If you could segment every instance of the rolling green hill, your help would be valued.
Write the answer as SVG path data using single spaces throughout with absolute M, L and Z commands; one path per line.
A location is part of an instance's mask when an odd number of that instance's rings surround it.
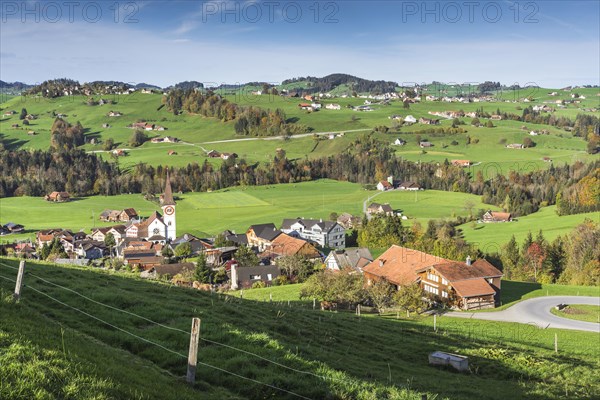
M 185 114 L 176 116 L 161 107 L 162 95 L 136 93 L 129 95 L 102 96 L 115 102 L 111 105 L 89 106 L 85 104 L 86 96 L 75 96 L 52 99 L 32 97 L 18 97 L 5 100 L 0 106 L 1 110 L 16 110 L 17 114 L 0 120 L 0 139 L 6 146 L 39 149 L 48 148 L 50 143 L 49 131 L 54 120 L 51 112 L 65 114 L 69 123 L 80 121 L 87 130 L 87 138 L 101 141 L 98 145 L 85 144 L 84 149 L 97 152 L 110 160 L 110 154 L 102 152 L 102 141 L 112 137 L 119 148 L 129 149 L 128 141 L 133 131 L 126 126 L 138 120 L 145 120 L 165 126 L 169 130 L 149 132 L 150 136 L 176 136 L 186 143 L 176 144 L 147 144 L 129 151 L 129 155 L 119 159 L 119 163 L 126 167 L 140 162 L 178 166 L 206 160 L 206 151 L 213 149 L 223 152 L 234 152 L 251 162 L 262 162 L 272 159 L 276 148 L 285 148 L 289 159 L 327 156 L 343 150 L 359 135 L 369 132 L 376 126 L 384 125 L 394 127 L 390 115 L 432 117 L 427 112 L 454 110 L 474 111 L 482 107 L 488 112 L 503 111 L 520 114 L 519 108 L 557 98 L 571 99 L 567 91 L 555 97 L 545 95 L 553 89 L 540 89 L 540 99 L 530 103 L 496 102 L 482 103 L 450 103 L 425 101 L 412 105 L 407 111 L 398 100 L 387 105 L 372 104 L 373 112 L 356 112 L 346 107 L 364 104 L 364 98 L 337 98 L 323 101 L 342 105 L 342 110 L 323 110 L 309 113 L 298 108 L 301 99 L 267 95 L 255 96 L 244 90 L 225 97 L 241 105 L 250 105 L 268 109 L 282 108 L 288 119 L 310 127 L 315 132 L 344 132 L 344 136 L 316 143 L 310 135 L 289 140 L 237 137 L 231 122 L 224 123 L 215 119 Z M 467 133 L 449 136 L 420 135 L 422 140 L 429 139 L 435 146 L 424 153 L 418 146 L 415 135 L 407 133 L 429 128 L 419 124 L 401 128 L 400 133 L 376 134 L 380 139 L 391 142 L 401 136 L 408 144 L 397 148 L 397 153 L 408 160 L 441 162 L 447 159 L 469 159 L 478 164 L 473 167 L 474 172 L 481 170 L 488 177 L 497 173 L 508 174 L 511 170 L 524 171 L 549 166 L 542 159 L 547 156 L 556 164 L 571 163 L 578 160 L 586 161 L 596 157 L 585 153 L 586 143 L 567 132 L 544 125 L 526 124 L 528 129 L 549 129 L 550 135 L 532 137 L 537 145 L 533 148 L 522 150 L 506 149 L 504 143 L 521 143 L 528 134 L 520 129 L 523 123 L 511 121 L 495 121 L 496 128 L 477 128 L 470 126 L 470 118 L 463 118 Z M 586 107 L 597 107 L 596 89 L 577 90 L 586 96 L 582 103 L 557 110 L 555 114 L 573 118 Z M 12 128 L 12 124 L 19 123 L 18 114 L 22 108 L 40 117 L 27 127 Z M 109 110 L 122 111 L 123 117 L 106 117 Z M 466 145 L 467 135 L 480 142 Z M 177 155 L 165 157 L 170 149 L 176 151 Z M 451 120 L 442 120 L 442 126 L 450 126 Z M 31 129 L 38 134 L 32 137 L 26 133 Z M 101 127 L 108 122 L 110 128 Z

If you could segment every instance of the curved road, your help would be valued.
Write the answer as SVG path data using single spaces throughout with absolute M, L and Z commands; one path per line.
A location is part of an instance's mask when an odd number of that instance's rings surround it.
M 495 312 L 479 312 L 475 313 L 463 312 L 451 312 L 444 314 L 445 316 L 498 321 L 523 323 L 528 324 L 534 324 L 541 328 L 554 328 L 596 332 L 600 333 L 600 324 L 598 323 L 573 320 L 556 316 L 550 313 L 550 309 L 559 304 L 577 304 L 596 305 L 600 306 L 600 297 L 568 296 L 550 296 L 534 298 L 522 301 L 504 310 Z

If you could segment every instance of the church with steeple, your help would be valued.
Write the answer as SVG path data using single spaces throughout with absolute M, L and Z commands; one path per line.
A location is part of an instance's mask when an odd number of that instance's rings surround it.
M 163 211 L 163 221 L 166 226 L 166 237 L 168 241 L 176 239 L 176 204 L 173 198 L 172 191 L 168 169 L 167 171 L 166 182 L 163 196 L 161 198 L 161 207 Z
M 161 208 L 163 215 L 156 211 L 151 214 L 149 218 L 141 222 L 133 223 L 126 228 L 126 237 L 132 238 L 145 239 L 152 242 L 163 243 L 171 241 L 176 238 L 176 203 L 173 197 L 169 173 L 167 169 L 167 173 L 164 192 L 160 197 Z

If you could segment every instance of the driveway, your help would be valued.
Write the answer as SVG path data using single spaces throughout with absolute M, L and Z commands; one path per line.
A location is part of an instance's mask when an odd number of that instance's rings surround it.
M 443 315 L 446 316 L 464 318 L 473 318 L 477 319 L 530 324 L 534 324 L 542 328 L 554 328 L 596 332 L 600 333 L 600 324 L 598 323 L 573 320 L 556 316 L 550 313 L 550 309 L 559 304 L 573 304 L 600 305 L 600 297 L 568 296 L 549 296 L 529 299 L 520 302 L 502 311 L 492 312 L 450 312 Z

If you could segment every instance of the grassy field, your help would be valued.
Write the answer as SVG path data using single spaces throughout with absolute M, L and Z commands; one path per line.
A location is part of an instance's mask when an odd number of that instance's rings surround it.
M 348 212 L 358 215 L 362 214 L 363 201 L 379 192 L 367 191 L 357 184 L 327 180 L 310 182 L 229 189 L 208 193 L 187 193 L 180 195 L 177 208 L 177 234 L 187 233 L 216 235 L 226 229 L 244 231 L 252 224 L 272 222 L 279 226 L 283 219 L 299 217 L 328 219 L 331 212 Z M 57 227 L 88 231 L 94 226 L 109 226 L 97 220 L 98 216 L 104 209 L 120 209 L 133 206 L 142 216 L 147 216 L 153 211 L 159 209 L 157 204 L 144 200 L 142 195 L 120 195 L 116 196 L 95 196 L 66 203 L 49 203 L 40 198 L 19 197 L 0 199 L 0 222 L 5 223 L 11 221 L 23 224 L 30 234 L 39 229 Z M 379 194 L 373 201 L 390 203 L 393 208 L 400 210 L 410 218 L 426 224 L 428 219 L 439 218 L 468 214 L 464 207 L 465 200 L 472 200 L 478 207 L 485 208 L 478 196 L 460 193 L 435 191 L 423 191 L 418 194 L 398 191 Z M 5 241 L 23 236 L 6 236 Z
M 20 111 L 22 107 L 39 116 L 29 127 L 11 128 L 12 124 L 20 122 L 17 115 L 0 118 L 0 137 L 8 146 L 39 149 L 49 148 L 49 132 L 54 119 L 52 112 L 66 114 L 69 122 L 80 121 L 88 130 L 87 137 L 102 140 L 113 137 L 118 147 L 129 149 L 127 142 L 132 132 L 127 125 L 142 118 L 167 127 L 166 132 L 150 132 L 150 136 L 169 135 L 177 137 L 186 142 L 178 144 L 147 144 L 128 151 L 128 155 L 119 159 L 120 166 L 127 167 L 141 162 L 179 166 L 194 162 L 204 163 L 206 151 L 213 149 L 223 152 L 234 152 L 251 162 L 266 162 L 272 158 L 277 148 L 285 149 L 290 159 L 327 156 L 344 150 L 355 138 L 379 125 L 393 126 L 388 117 L 395 114 L 404 116 L 429 117 L 428 111 L 459 110 L 474 111 L 481 107 L 488 112 L 503 111 L 521 113 L 516 107 L 526 107 L 527 103 L 509 103 L 503 102 L 462 104 L 437 102 L 425 102 L 412 105 L 409 110 L 405 110 L 400 102 L 393 102 L 389 105 L 373 105 L 374 111 L 360 113 L 345 107 L 360 105 L 365 99 L 353 98 L 326 100 L 342 104 L 342 110 L 325 110 L 309 113 L 298 108 L 299 100 L 267 95 L 259 96 L 240 94 L 226 96 L 231 100 L 244 105 L 253 105 L 268 109 L 280 108 L 284 110 L 288 118 L 311 128 L 313 132 L 345 132 L 345 136 L 316 143 L 310 136 L 285 141 L 266 139 L 230 141 L 244 139 L 235 135 L 232 123 L 223 123 L 215 119 L 186 114 L 175 116 L 161 107 L 161 94 L 136 94 L 110 97 L 117 104 L 98 106 L 87 106 L 83 95 L 53 99 L 22 97 L 11 98 L 0 105 L 0 109 Z M 482 171 L 486 177 L 499 173 L 507 174 L 511 171 L 528 171 L 548 167 L 549 163 L 542 161 L 543 157 L 550 157 L 555 164 L 571 163 L 578 160 L 587 161 L 594 157 L 585 153 L 586 143 L 567 132 L 548 126 L 528 124 L 528 129 L 549 129 L 550 135 L 533 137 L 537 147 L 521 150 L 506 149 L 500 141 L 521 143 L 528 133 L 520 129 L 522 123 L 511 121 L 495 121 L 496 128 L 475 128 L 470 125 L 470 118 L 464 118 L 467 134 L 437 137 L 422 134 L 420 138 L 430 140 L 435 146 L 425 153 L 418 146 L 415 135 L 409 133 L 428 127 L 419 124 L 402 128 L 400 133 L 388 134 L 376 134 L 381 140 L 392 142 L 398 137 L 405 139 L 408 144 L 397 149 L 398 154 L 411 161 L 442 162 L 446 159 L 469 159 L 477 164 L 471 168 L 473 172 Z M 591 88 L 581 108 L 598 106 L 595 96 Z M 569 105 L 567 109 L 556 111 L 572 118 L 580 111 L 578 106 Z M 111 160 L 110 154 L 102 152 L 102 145 L 84 145 L 88 151 L 98 151 L 101 156 Z M 106 117 L 108 110 L 117 110 L 123 113 L 122 117 Z M 480 143 L 467 145 L 467 135 Z M 170 149 L 176 151 L 177 155 L 165 157 Z M 451 120 L 442 120 L 442 126 L 450 126 Z M 39 133 L 34 136 L 26 135 L 29 129 Z M 102 128 L 103 123 L 109 123 L 111 128 Z M 230 142 L 214 143 L 225 140 Z
M 565 318 L 583 321 L 600 323 L 600 306 L 588 305 L 578 305 L 569 305 L 568 308 L 559 311 L 554 308 L 551 309 L 551 313 L 558 316 Z
M 600 348 L 589 344 L 597 342 L 598 334 L 537 328 L 528 325 L 444 318 L 438 319 L 437 332 L 433 331 L 432 318 L 396 319 L 394 315 L 379 316 L 363 314 L 361 319 L 351 313 L 314 311 L 294 302 L 287 304 L 268 303 L 176 288 L 103 271 L 30 264 L 20 305 L 2 304 L 3 308 L 20 307 L 20 312 L 26 314 L 33 310 L 71 330 L 90 336 L 105 344 L 128 352 L 172 373 L 176 377 L 185 374 L 186 359 L 133 337 L 53 301 L 36 290 L 89 313 L 114 325 L 180 353 L 187 354 L 190 317 L 201 317 L 202 328 L 199 360 L 205 364 L 198 367 L 198 390 L 208 387 L 218 390 L 224 387 L 241 398 L 297 398 L 292 395 L 256 382 L 266 383 L 312 399 L 420 399 L 420 393 L 427 393 L 430 399 L 560 399 L 590 399 L 600 397 L 600 384 L 595 376 L 599 366 Z M 428 366 L 427 355 L 434 349 L 469 355 L 470 371 L 462 374 Z M 40 277 L 83 293 L 91 299 L 139 315 L 180 331 L 174 331 L 128 314 L 109 309 L 45 282 Z M 14 278 L 16 262 L 0 260 L 0 275 Z M 123 374 L 139 373 L 139 368 L 124 362 L 118 371 Z M 558 355 L 552 350 L 555 332 L 562 346 Z M 0 287 L 7 292 L 14 284 L 0 278 Z M 212 368 L 208 364 L 253 380 L 249 381 Z M 175 385 L 169 389 L 175 397 L 179 390 Z M 8 323 L 3 317 L 0 326 L 3 330 Z M 100 364 L 96 368 L 103 371 L 104 366 Z
M 83 334 L 39 313 L 35 308 L 24 304 L 12 304 L 4 300 L 10 295 L 2 281 L 0 305 L 2 320 L 0 326 L 0 397 L 4 399 L 87 399 L 91 400 L 126 399 L 197 399 L 197 391 L 188 387 L 183 377 L 174 375 L 145 359 L 106 344 L 89 335 Z M 232 393 L 223 388 L 216 388 L 205 385 L 203 389 L 203 398 L 212 399 L 235 398 Z M 130 368 L 122 369 L 127 364 Z
M 474 229 L 471 223 L 464 224 L 458 227 L 462 232 L 465 239 L 470 242 L 475 243 L 482 249 L 489 252 L 499 251 L 502 245 L 508 242 L 513 234 L 519 244 L 522 242 L 530 230 L 534 237 L 541 228 L 547 240 L 554 240 L 557 236 L 569 233 L 574 227 L 582 222 L 587 218 L 600 223 L 600 212 L 595 212 L 578 214 L 563 216 L 558 216 L 555 210 L 556 206 L 543 207 L 537 212 L 523 217 L 519 217 L 517 221 L 506 223 L 477 224 Z

